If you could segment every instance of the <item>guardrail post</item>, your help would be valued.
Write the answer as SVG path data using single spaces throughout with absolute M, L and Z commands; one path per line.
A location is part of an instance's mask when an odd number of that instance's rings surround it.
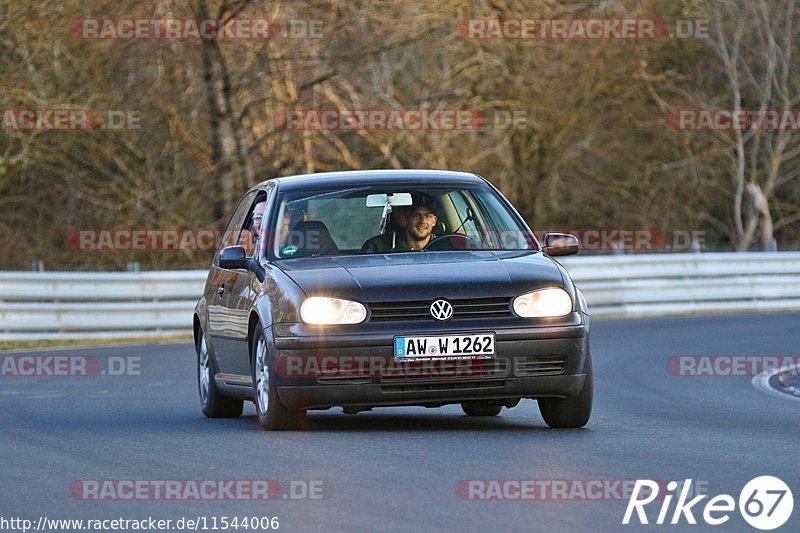
M 772 252 L 776 252 L 778 251 L 777 240 L 774 238 L 770 240 L 768 244 L 767 251 Z

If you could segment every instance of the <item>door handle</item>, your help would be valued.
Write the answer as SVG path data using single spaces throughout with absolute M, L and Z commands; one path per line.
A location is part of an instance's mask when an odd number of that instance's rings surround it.
M 222 296 L 224 293 L 225 289 L 224 285 L 221 285 L 218 289 L 217 291 L 218 295 Z

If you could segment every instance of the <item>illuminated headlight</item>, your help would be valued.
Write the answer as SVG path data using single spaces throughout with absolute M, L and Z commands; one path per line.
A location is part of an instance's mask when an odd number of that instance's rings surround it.
M 516 314 L 522 317 L 533 318 L 554 317 L 568 315 L 572 310 L 573 304 L 571 298 L 567 292 L 560 288 L 548 288 L 524 294 L 516 298 L 513 303 L 513 308 Z
M 351 324 L 357 324 L 362 322 L 366 319 L 367 313 L 365 306 L 357 302 L 342 299 L 322 297 L 310 297 L 304 301 L 299 312 L 304 323 L 318 325 Z

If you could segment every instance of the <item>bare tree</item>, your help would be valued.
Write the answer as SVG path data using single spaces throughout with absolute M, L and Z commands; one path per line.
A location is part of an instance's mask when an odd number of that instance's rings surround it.
M 727 84 L 727 99 L 714 98 L 706 101 L 710 104 L 728 100 L 733 112 L 756 111 L 763 114 L 772 111 L 792 112 L 800 98 L 797 58 L 792 56 L 798 40 L 796 1 L 768 2 L 764 0 L 739 0 L 715 5 L 713 35 L 709 42 L 719 58 Z M 738 251 L 747 250 L 758 234 L 762 249 L 770 250 L 774 239 L 773 226 L 786 224 L 788 220 L 773 221 L 773 211 L 769 205 L 779 202 L 779 189 L 796 180 L 800 172 L 797 167 L 800 146 L 795 130 L 789 127 L 764 128 L 760 118 L 754 118 L 752 128 L 718 132 L 721 142 L 730 147 L 730 161 L 733 178 L 733 235 Z M 800 218 L 796 212 L 789 215 L 792 221 Z

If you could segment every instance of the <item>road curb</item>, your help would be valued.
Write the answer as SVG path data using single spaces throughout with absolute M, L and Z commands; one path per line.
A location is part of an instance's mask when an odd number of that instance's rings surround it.
M 754 377 L 751 382 L 754 388 L 771 396 L 776 396 L 788 400 L 800 401 L 800 379 L 797 378 L 800 373 L 800 365 L 795 365 L 791 367 L 771 370 L 762 372 Z M 791 379 L 784 379 L 780 374 L 789 371 L 795 371 Z

